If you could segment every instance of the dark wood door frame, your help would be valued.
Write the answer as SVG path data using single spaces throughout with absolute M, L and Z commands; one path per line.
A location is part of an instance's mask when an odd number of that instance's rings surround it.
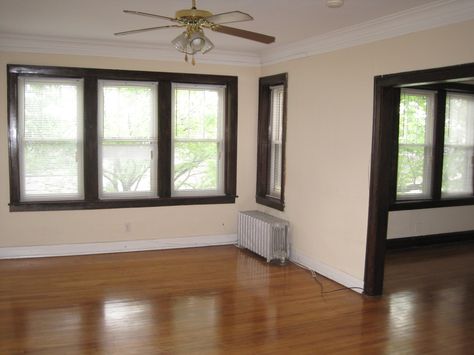
M 474 80 L 474 62 L 455 66 L 385 75 L 374 77 L 374 110 L 372 140 L 372 147 L 368 220 L 365 269 L 364 284 L 364 293 L 372 296 L 381 295 L 383 291 L 384 268 L 388 218 L 391 200 L 393 193 L 394 179 L 396 166 L 395 161 L 398 114 L 400 87 L 415 85 L 445 83 L 455 80 L 466 79 Z

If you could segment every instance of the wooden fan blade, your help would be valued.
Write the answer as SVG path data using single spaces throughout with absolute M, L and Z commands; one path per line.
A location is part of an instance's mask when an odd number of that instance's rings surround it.
M 211 29 L 214 31 L 226 34 L 243 38 L 267 44 L 275 42 L 275 37 L 267 35 L 249 31 L 225 26 L 219 25 Z
M 117 36 L 122 36 L 132 34 L 150 31 L 161 29 L 170 28 L 179 28 L 184 26 L 178 25 L 168 25 L 166 26 L 162 26 L 146 28 L 139 29 L 126 31 L 115 33 L 113 34 Z
M 164 19 L 169 20 L 174 22 L 178 21 L 175 18 L 154 14 L 137 11 L 129 10 L 123 10 L 124 13 L 137 15 L 151 17 Z
M 229 12 L 217 14 L 207 17 L 206 20 L 214 24 L 220 24 L 246 21 L 253 20 L 253 17 L 248 14 L 244 13 L 240 11 L 231 11 L 233 12 Z

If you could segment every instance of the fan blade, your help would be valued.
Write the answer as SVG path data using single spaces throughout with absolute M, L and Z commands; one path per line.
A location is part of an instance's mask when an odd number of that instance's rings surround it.
M 119 36 L 123 36 L 125 35 L 138 33 L 156 30 L 160 29 L 171 28 L 179 28 L 184 26 L 178 25 L 168 25 L 166 26 L 162 26 L 146 28 L 139 29 L 126 31 L 115 33 L 114 34 L 114 35 Z
M 138 11 L 128 10 L 123 10 L 124 13 L 137 15 L 151 17 L 164 19 L 176 22 L 176 19 L 174 18 L 169 17 L 165 16 L 148 13 Z
M 275 42 L 275 37 L 262 34 L 258 33 L 230 27 L 220 25 L 211 29 L 214 31 L 226 34 L 243 38 L 267 44 Z
M 231 11 L 233 12 L 229 12 L 217 14 L 207 17 L 206 20 L 214 24 L 220 24 L 238 22 L 253 20 L 253 17 L 247 14 L 240 11 Z

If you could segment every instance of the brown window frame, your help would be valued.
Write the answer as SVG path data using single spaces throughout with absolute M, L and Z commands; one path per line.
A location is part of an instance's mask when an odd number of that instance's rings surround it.
M 27 211 L 72 210 L 161 206 L 207 204 L 220 204 L 235 203 L 236 193 L 237 151 L 237 134 L 238 78 L 234 76 L 158 72 L 123 70 L 41 66 L 7 64 L 9 161 L 10 181 L 10 211 Z M 20 179 L 18 117 L 18 79 L 22 76 L 28 76 L 50 78 L 78 78 L 84 81 L 84 199 L 71 201 L 20 201 Z M 158 193 L 156 198 L 118 199 L 99 199 L 98 169 L 98 80 L 148 81 L 159 82 L 158 98 L 158 109 Z M 224 195 L 200 196 L 171 196 L 171 83 L 180 83 L 222 85 L 226 87 L 225 99 L 224 136 L 225 153 L 224 172 Z
M 257 169 L 256 202 L 263 205 L 283 211 L 285 206 L 285 175 L 286 153 L 287 108 L 288 84 L 288 73 L 282 73 L 274 75 L 263 77 L 259 79 L 259 99 L 258 122 L 258 136 Z M 282 150 L 281 173 L 281 194 L 279 199 L 268 195 L 270 181 L 270 176 L 269 171 L 271 162 L 270 125 L 271 86 L 283 85 L 284 89 L 283 115 L 282 130 Z

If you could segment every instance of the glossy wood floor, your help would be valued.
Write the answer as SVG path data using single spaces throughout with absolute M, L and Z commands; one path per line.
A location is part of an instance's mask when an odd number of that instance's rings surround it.
M 311 354 L 474 354 L 474 246 L 468 245 L 395 252 L 388 256 L 386 279 L 386 295 L 380 298 L 369 298 L 348 290 L 324 294 L 309 272 L 292 265 L 281 267 L 267 264 L 252 254 L 232 246 L 87 256 L 0 261 L 0 354 Z M 340 288 L 336 284 L 319 276 L 325 291 Z

